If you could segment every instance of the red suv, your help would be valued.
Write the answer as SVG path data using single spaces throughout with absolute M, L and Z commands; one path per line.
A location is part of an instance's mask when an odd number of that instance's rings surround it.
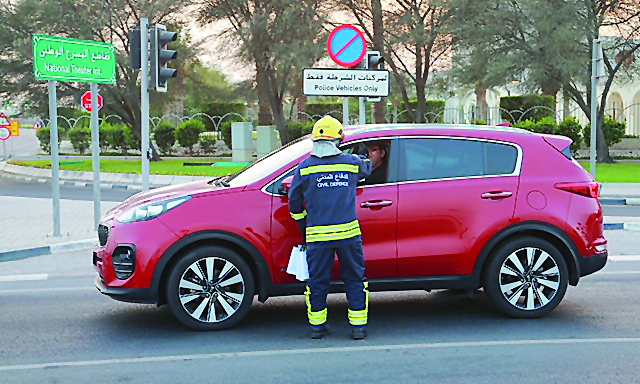
M 577 285 L 579 278 L 603 268 L 607 260 L 607 242 L 603 235 L 603 213 L 598 198 L 600 185 L 570 156 L 571 139 L 503 127 L 457 126 L 441 125 L 378 125 L 347 128 L 342 150 L 351 153 L 366 153 L 366 144 L 373 142 L 388 148 L 388 175 L 383 183 L 358 187 L 357 203 L 370 290 L 449 289 L 475 290 L 481 288 L 497 308 L 511 317 L 530 318 L 546 315 L 560 303 L 569 284 Z M 304 284 L 285 272 L 292 247 L 303 241 L 288 211 L 288 199 L 283 182 L 309 154 L 312 144 L 308 136 L 282 147 L 236 175 L 163 188 L 137 194 L 106 214 L 99 223 L 99 241 L 92 258 L 99 275 L 94 283 L 101 292 L 117 300 L 140 303 L 167 304 L 181 323 L 197 330 L 227 329 L 240 321 L 249 310 L 255 294 L 262 303 L 271 296 L 303 294 Z M 338 268 L 334 268 L 333 292 L 342 290 Z

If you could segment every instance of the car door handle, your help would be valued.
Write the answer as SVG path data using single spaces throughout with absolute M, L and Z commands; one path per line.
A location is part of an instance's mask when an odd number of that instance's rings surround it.
M 374 201 L 369 201 L 361 203 L 360 207 L 365 208 L 380 208 L 390 206 L 394 203 L 392 201 L 384 200 L 372 200 Z
M 512 196 L 512 192 L 504 191 L 500 191 L 502 192 L 487 192 L 482 194 L 481 197 L 484 199 L 502 199 L 507 198 Z

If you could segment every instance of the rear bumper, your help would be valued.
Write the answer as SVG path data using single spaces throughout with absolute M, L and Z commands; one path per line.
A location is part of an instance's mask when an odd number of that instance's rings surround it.
M 100 275 L 97 275 L 94 283 L 96 287 L 101 293 L 110 297 L 115 300 L 132 303 L 155 304 L 158 302 L 157 291 L 147 288 L 146 289 L 140 288 L 108 288 L 104 282 Z
M 585 276 L 593 273 L 603 268 L 606 264 L 608 257 L 608 252 L 604 252 L 594 256 L 586 257 L 581 257 L 578 259 L 579 265 L 580 277 Z

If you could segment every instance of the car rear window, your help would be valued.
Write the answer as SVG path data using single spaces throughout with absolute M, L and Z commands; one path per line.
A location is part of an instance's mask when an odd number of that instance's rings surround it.
M 401 171 L 400 180 L 405 181 L 486 176 L 508 175 L 514 173 L 517 164 L 518 150 L 512 145 L 478 140 L 446 138 L 412 138 L 402 140 L 403 144 Z

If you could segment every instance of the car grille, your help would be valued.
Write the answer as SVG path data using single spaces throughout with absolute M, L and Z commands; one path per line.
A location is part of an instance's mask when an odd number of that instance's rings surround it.
M 107 242 L 109 234 L 109 227 L 105 225 L 101 224 L 99 224 L 98 229 L 98 234 L 99 242 L 101 246 L 105 246 Z

